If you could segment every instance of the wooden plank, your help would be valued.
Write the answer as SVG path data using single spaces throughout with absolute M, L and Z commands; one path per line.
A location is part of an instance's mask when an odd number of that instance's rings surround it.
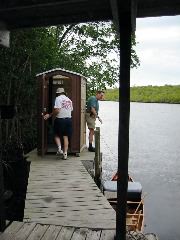
M 0 240 L 15 240 L 15 236 L 17 232 L 24 224 L 25 223 L 19 222 L 14 222 L 4 231 L 6 232 L 1 233 L 0 236 Z
M 27 239 L 28 240 L 40 240 L 45 233 L 48 227 L 48 225 L 43 225 L 37 224 L 33 230 L 30 235 Z
M 16 238 L 15 236 L 15 239 L 22 240 L 26 239 L 31 233 L 35 227 L 37 225 L 34 223 L 25 223 L 27 224 L 23 224 L 23 225 L 15 234 Z
M 73 234 L 71 240 L 85 240 L 86 238 L 86 237 L 88 230 L 87 228 L 78 228 L 80 229 L 76 229 Z
M 18 225 L 14 225 L 15 227 L 8 230 L 8 228 L 5 230 L 8 232 L 0 233 L 0 240 L 114 240 L 115 232 L 115 230 L 93 230 L 85 228 L 64 227 L 60 226 L 47 225 L 43 225 L 32 223 L 25 223 L 17 232 L 18 228 Z
M 100 240 L 114 240 L 115 238 L 115 234 L 116 234 L 115 230 L 102 230 L 101 236 Z
M 50 225 L 44 235 L 41 239 L 42 240 L 56 240 L 57 237 L 62 228 L 62 226 L 56 226 Z
M 87 232 L 86 239 L 87 240 L 99 240 L 100 239 L 101 231 L 99 230 L 95 231 L 97 230 L 90 230 Z
M 96 214 L 89 214 L 89 212 L 84 213 L 84 215 L 83 216 L 83 212 L 74 213 L 73 215 L 66 216 L 66 211 L 64 214 L 58 215 L 54 213 L 49 213 L 38 215 L 40 214 L 33 214 L 31 219 L 31 216 L 29 216 L 31 220 L 38 223 L 49 224 L 50 221 L 52 225 L 53 224 L 55 225 L 74 226 L 78 226 L 90 228 L 105 229 L 107 228 L 112 229 L 111 221 L 115 220 L 111 218 L 110 217 L 109 219 L 107 214 L 105 220 L 103 212 L 100 216 L 100 214 L 94 215 Z M 107 227 L 107 223 L 109 222 L 109 227 Z M 27 221 L 29 221 L 28 218 Z M 87 218 L 89 217 L 90 219 Z
M 14 238 L 14 236 L 13 235 L 9 233 L 3 232 L 4 233 L 0 233 L 0 240 L 13 240 Z
M 23 227 L 24 223 L 23 222 L 19 222 L 15 221 L 16 222 L 11 223 L 9 227 L 5 230 L 7 232 L 5 233 L 13 234 L 17 233 L 20 229 L 21 228 Z
M 56 240 L 70 240 L 72 236 L 75 229 L 72 227 L 62 227 L 62 228 Z

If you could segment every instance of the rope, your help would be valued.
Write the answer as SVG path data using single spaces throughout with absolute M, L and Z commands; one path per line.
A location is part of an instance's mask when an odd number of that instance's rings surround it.
M 148 240 L 146 236 L 142 233 L 138 233 L 133 231 L 127 231 L 126 236 L 126 240 Z

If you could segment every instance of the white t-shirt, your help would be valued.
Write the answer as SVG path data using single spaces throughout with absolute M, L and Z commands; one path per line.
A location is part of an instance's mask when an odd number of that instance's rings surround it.
M 66 96 L 65 95 L 61 95 L 57 97 L 56 96 L 54 108 L 59 108 L 60 110 L 60 112 L 55 116 L 58 118 L 71 118 L 71 112 L 73 109 L 72 101 Z

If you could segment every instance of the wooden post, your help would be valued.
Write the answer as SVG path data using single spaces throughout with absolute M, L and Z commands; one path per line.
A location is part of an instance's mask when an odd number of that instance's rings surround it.
M 102 179 L 102 152 L 100 152 L 100 160 L 99 164 L 100 178 L 100 182 Z
M 128 175 L 129 144 L 129 128 L 130 106 L 130 73 L 131 51 L 131 37 L 132 27 L 135 31 L 136 11 L 136 7 L 137 1 L 135 0 L 117 1 L 119 0 L 111 0 L 112 11 L 118 33 L 120 37 L 120 65 L 119 88 L 119 120 L 118 143 L 118 170 L 117 193 L 117 198 L 116 221 L 116 240 L 126 240 L 126 215 L 127 197 Z
M 119 130 L 118 137 L 119 135 L 118 148 L 118 171 L 117 194 L 117 210 L 116 231 L 116 236 L 118 240 L 126 240 L 126 213 L 127 197 L 128 175 L 128 169 L 129 147 L 129 127 L 130 105 L 130 71 L 131 49 L 131 1 L 128 0 L 126 3 L 127 7 L 124 11 L 120 13 L 120 19 L 119 17 L 120 23 L 120 66 L 119 99 Z
M 101 176 L 100 167 L 100 156 L 101 158 L 100 153 L 100 128 L 98 127 L 96 127 L 95 134 L 95 156 L 94 160 L 95 164 L 95 174 L 94 178 L 96 183 L 98 186 L 99 188 L 100 186 L 100 174 Z

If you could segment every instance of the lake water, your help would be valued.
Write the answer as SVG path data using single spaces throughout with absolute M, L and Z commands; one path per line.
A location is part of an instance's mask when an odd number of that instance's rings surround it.
M 130 124 L 130 138 L 129 161 L 129 172 L 135 181 L 140 181 L 143 187 L 143 192 L 147 194 L 145 201 L 145 232 L 152 232 L 157 234 L 160 240 L 180 240 L 180 105 L 176 104 L 162 104 L 140 103 L 131 103 Z M 100 102 L 100 110 L 99 114 L 103 121 L 102 125 L 98 124 L 96 125 L 101 127 L 101 150 L 103 153 L 103 180 L 111 179 L 112 174 L 117 171 L 118 142 L 118 102 Z

